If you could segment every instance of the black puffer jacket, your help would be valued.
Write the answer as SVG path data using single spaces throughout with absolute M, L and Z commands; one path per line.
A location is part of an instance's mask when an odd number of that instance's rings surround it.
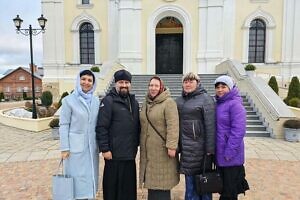
M 203 157 L 205 153 L 210 153 L 214 154 L 215 150 L 215 104 L 212 97 L 209 96 L 203 88 L 199 86 L 194 92 L 187 94 L 182 93 L 182 96 L 177 98 L 176 100 L 179 113 L 180 125 L 180 172 L 186 175 L 192 175 L 199 174 L 202 170 L 202 163 Z
M 130 95 L 131 108 L 124 99 L 125 98 L 121 98 L 114 87 L 104 98 L 100 104 L 97 126 L 96 127 L 96 136 L 100 151 L 103 152 L 111 151 L 112 153 L 113 160 L 134 160 L 136 156 L 137 150 L 139 143 L 140 128 L 139 111 L 139 106 L 136 100 L 134 95 Z

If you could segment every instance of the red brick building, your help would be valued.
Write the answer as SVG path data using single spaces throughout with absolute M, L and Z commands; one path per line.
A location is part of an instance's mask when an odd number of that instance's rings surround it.
M 27 96 L 30 97 L 32 96 L 32 82 L 30 69 L 28 68 L 27 68 L 20 67 L 15 69 L 11 69 L 6 72 L 0 78 L 0 92 L 4 92 L 5 99 L 19 99 L 23 97 L 23 92 L 26 92 Z M 36 71 L 34 74 L 35 91 L 35 95 L 36 97 L 40 97 L 42 92 L 42 78 Z

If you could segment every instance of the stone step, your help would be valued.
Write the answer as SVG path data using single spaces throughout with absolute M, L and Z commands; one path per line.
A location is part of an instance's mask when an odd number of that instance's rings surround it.
M 251 120 L 260 120 L 260 117 L 257 115 L 247 115 L 246 119 L 248 120 L 246 121 Z
M 258 120 L 247 120 L 247 125 L 263 125 L 263 122 L 262 121 L 257 119 Z
M 246 134 L 246 136 L 249 137 L 270 137 L 270 133 L 267 131 L 248 131 L 247 129 Z
M 247 118 L 246 137 L 270 137 L 270 133 L 267 130 L 262 121 L 260 117 L 251 105 L 246 94 L 241 91 L 243 103 L 247 113 Z M 140 105 L 142 104 L 145 99 L 145 96 L 147 92 L 148 87 L 148 83 L 150 79 L 153 75 L 133 75 L 132 80 L 132 93 L 135 94 L 136 98 Z M 172 98 L 176 99 L 177 97 L 181 95 L 182 91 L 182 75 L 178 74 L 159 75 L 162 80 L 163 80 L 165 84 L 170 90 Z M 201 84 L 210 95 L 213 96 L 215 95 L 214 80 L 221 75 L 217 74 L 200 74 Z M 113 85 L 113 83 L 110 87 L 110 90 Z
M 266 127 L 263 125 L 247 125 L 246 128 L 247 132 L 248 130 L 251 131 L 266 131 Z

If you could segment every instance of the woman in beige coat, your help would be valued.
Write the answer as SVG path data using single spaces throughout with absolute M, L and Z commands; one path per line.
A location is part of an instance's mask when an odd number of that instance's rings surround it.
M 178 160 L 176 154 L 176 150 L 178 145 L 179 133 L 179 124 L 177 107 L 175 102 L 171 97 L 169 90 L 165 88 L 163 82 L 158 76 L 154 76 L 150 80 L 148 88 L 148 92 L 140 114 L 141 126 L 140 149 L 140 185 L 148 189 L 148 200 L 171 200 L 170 190 L 179 183 Z

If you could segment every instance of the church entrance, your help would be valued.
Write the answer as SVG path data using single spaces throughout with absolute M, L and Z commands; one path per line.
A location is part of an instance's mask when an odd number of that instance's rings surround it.
M 181 23 L 177 18 L 173 17 L 166 17 L 159 21 L 156 27 L 156 74 L 183 74 L 183 27 Z

